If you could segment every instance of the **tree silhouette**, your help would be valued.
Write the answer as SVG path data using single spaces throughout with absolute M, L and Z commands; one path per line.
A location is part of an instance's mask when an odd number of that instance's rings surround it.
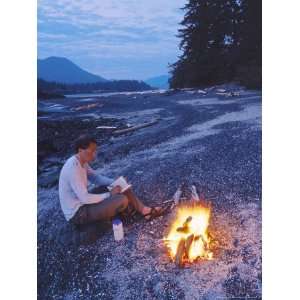
M 198 87 L 226 82 L 236 80 L 250 85 L 261 86 L 261 53 L 261 2 L 257 0 L 189 0 L 187 4 L 182 8 L 185 12 L 184 18 L 180 24 L 183 27 L 179 29 L 178 36 L 181 40 L 179 47 L 182 51 L 177 62 L 171 65 L 171 73 L 170 86 L 174 88 L 189 87 Z

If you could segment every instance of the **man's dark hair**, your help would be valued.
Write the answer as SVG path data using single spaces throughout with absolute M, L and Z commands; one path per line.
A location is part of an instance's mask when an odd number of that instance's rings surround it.
M 87 149 L 91 143 L 93 143 L 97 144 L 96 140 L 93 136 L 87 135 L 81 135 L 75 142 L 75 150 L 77 153 L 79 149 Z

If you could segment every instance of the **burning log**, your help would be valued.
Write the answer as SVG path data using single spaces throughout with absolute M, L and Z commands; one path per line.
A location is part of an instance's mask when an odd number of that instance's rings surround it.
M 189 235 L 185 242 L 185 248 L 186 256 L 189 257 L 189 251 L 192 244 L 194 238 L 194 234 L 190 234 L 192 235 Z
M 179 227 L 175 230 L 178 232 L 184 233 L 188 233 L 189 229 L 187 226 L 185 227 Z
M 189 225 L 189 224 L 192 220 L 192 216 L 189 216 L 185 221 L 183 225 L 183 227 L 185 227 Z
M 206 249 L 208 248 L 207 245 L 208 247 L 207 243 L 204 238 L 203 235 L 200 235 L 200 237 L 203 243 L 204 247 L 204 249 L 208 250 Z
M 188 233 L 189 231 L 189 224 L 192 220 L 192 218 L 190 215 L 185 221 L 182 226 L 183 227 L 179 227 L 175 230 L 177 230 L 177 232 Z
M 194 241 L 196 241 L 200 239 L 200 235 L 196 235 L 194 238 Z
M 182 238 L 179 243 L 177 249 L 175 257 L 175 262 L 178 266 L 182 266 L 183 264 L 183 259 L 185 252 L 185 246 L 186 240 L 183 238 Z
M 189 251 L 192 244 L 194 238 L 194 234 L 190 234 L 186 239 L 184 238 L 181 239 L 178 245 L 175 257 L 175 262 L 179 267 L 183 266 L 183 260 L 186 255 L 187 259 L 189 256 Z
M 196 241 L 200 239 L 201 239 L 202 242 L 205 250 L 208 250 L 208 244 L 206 240 L 204 239 L 203 235 L 198 235 L 194 237 L 194 241 Z
M 177 212 L 176 218 L 174 222 L 171 226 L 170 231 L 164 240 L 170 252 L 171 257 L 177 266 L 182 267 L 185 262 L 193 262 L 199 259 L 204 259 L 211 260 L 213 255 L 210 249 L 211 247 L 211 239 L 208 234 L 208 230 L 211 207 L 209 204 L 205 206 L 198 202 L 196 202 L 192 205 L 188 204 L 179 206 Z

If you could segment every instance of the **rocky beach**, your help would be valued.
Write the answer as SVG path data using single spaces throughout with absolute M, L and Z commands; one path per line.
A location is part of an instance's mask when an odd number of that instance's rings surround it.
M 235 297 L 239 299 L 261 299 L 261 90 L 248 90 L 235 84 L 229 84 L 201 89 L 162 90 L 84 95 L 69 95 L 61 99 L 38 100 L 38 246 L 38 299 L 230 299 Z M 57 182 L 60 170 L 64 162 L 73 153 L 73 142 L 82 133 L 93 134 L 97 139 L 99 147 L 97 160 L 92 165 L 99 173 L 112 177 L 125 176 L 133 186 L 137 195 L 149 205 L 158 205 L 171 198 L 180 184 L 184 183 L 188 186 L 195 184 L 201 196 L 212 203 L 212 211 L 210 229 L 218 244 L 212 261 L 201 261 L 179 268 L 170 260 L 167 250 L 161 241 L 176 211 L 149 222 L 142 220 L 124 225 L 126 238 L 120 242 L 114 241 L 111 224 L 102 224 L 92 233 L 78 232 L 65 221 L 59 203 Z M 120 134 L 114 132 L 149 123 L 152 125 Z

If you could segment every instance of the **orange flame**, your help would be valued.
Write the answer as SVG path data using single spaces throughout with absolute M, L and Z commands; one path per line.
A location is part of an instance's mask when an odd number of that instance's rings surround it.
M 199 258 L 206 259 L 212 259 L 213 253 L 209 250 L 210 240 L 208 233 L 208 227 L 210 218 L 210 214 L 211 210 L 210 207 L 204 206 L 200 204 L 196 203 L 193 205 L 183 205 L 178 208 L 176 216 L 175 221 L 171 224 L 169 232 L 163 240 L 169 250 L 171 258 L 174 260 L 180 240 L 183 238 L 186 239 L 192 234 L 194 235 L 193 241 L 189 249 L 189 251 L 185 260 L 192 262 Z

